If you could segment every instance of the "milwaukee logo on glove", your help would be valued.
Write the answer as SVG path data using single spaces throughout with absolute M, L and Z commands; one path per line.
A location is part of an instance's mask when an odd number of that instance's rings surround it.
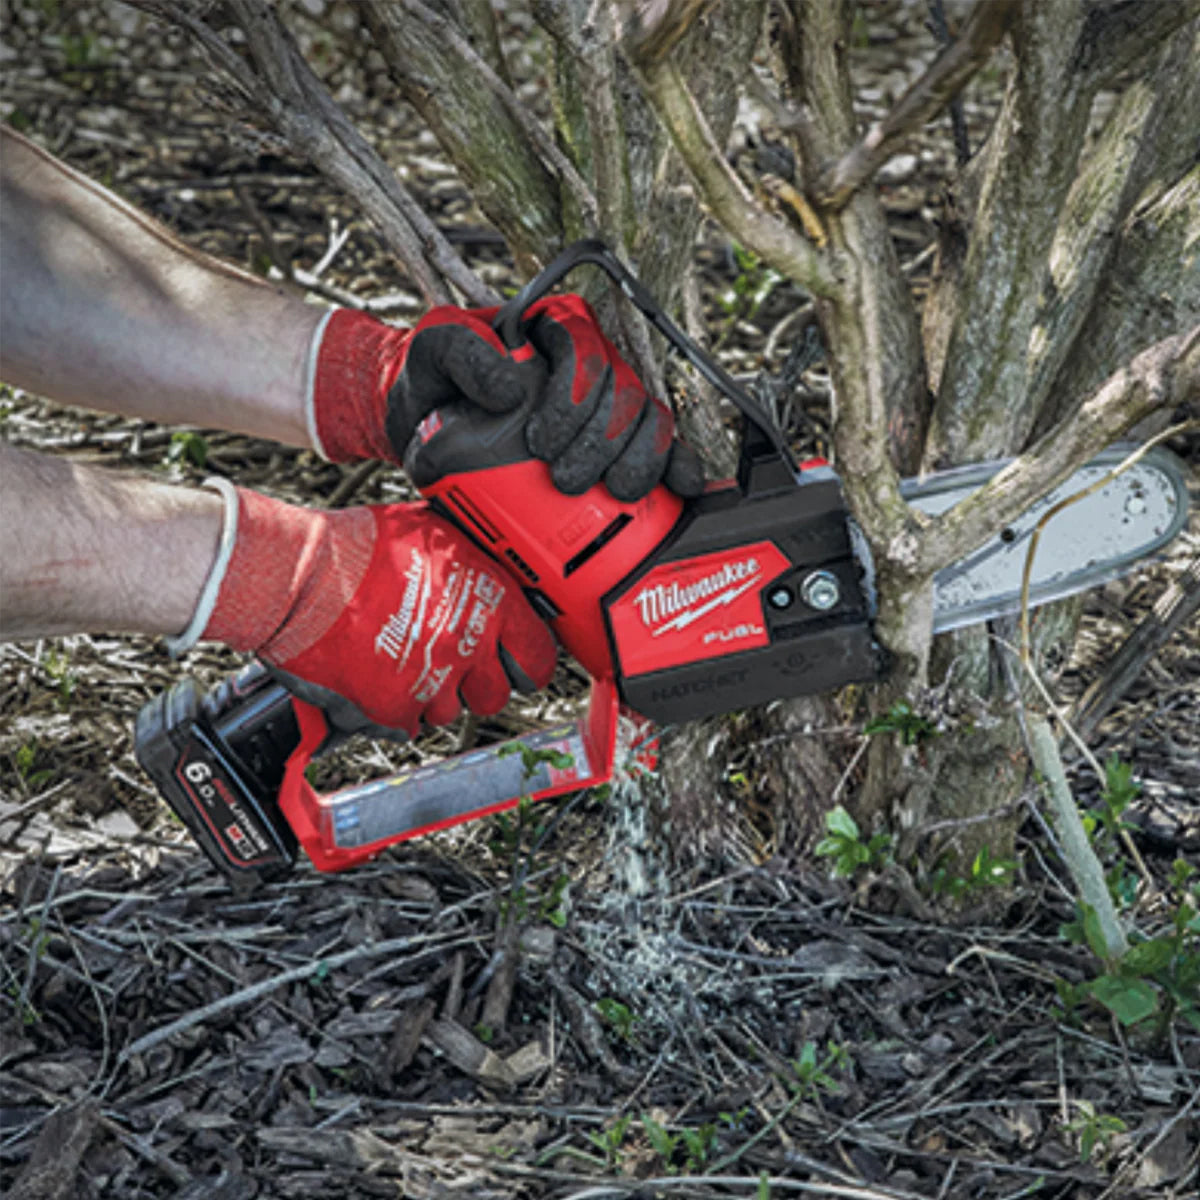
M 398 670 L 406 667 L 415 649 L 421 646 L 421 661 L 415 664 L 418 673 L 408 691 L 419 703 L 427 703 L 435 697 L 451 673 L 451 665 L 433 666 L 433 648 L 441 639 L 458 637 L 456 648 L 460 658 L 470 658 L 485 636 L 489 621 L 505 596 L 505 587 L 486 572 L 455 564 L 449 573 L 432 615 L 426 620 L 432 592 L 431 570 L 428 560 L 417 547 L 410 547 L 410 562 L 404 573 L 405 587 L 399 608 L 386 619 L 374 641 L 375 651 L 396 660 Z
M 388 618 L 375 640 L 375 651 L 388 654 L 391 658 L 399 660 L 401 666 L 406 664 L 414 644 L 419 637 L 430 593 L 430 581 L 424 558 L 415 546 L 411 551 L 410 562 L 404 576 L 406 586 L 400 608 Z

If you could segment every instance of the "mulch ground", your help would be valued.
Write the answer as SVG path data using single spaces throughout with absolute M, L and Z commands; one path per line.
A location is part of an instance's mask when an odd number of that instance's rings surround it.
M 465 1197 L 838 1196 L 856 1199 L 1195 1196 L 1200 1156 L 1200 1033 L 1179 1025 L 1158 1038 L 1121 1029 L 1092 1008 L 1064 1011 L 1056 985 L 1091 978 L 1091 956 L 1058 934 L 1073 912 L 1064 870 L 1031 822 L 1014 891 L 984 924 L 922 920 L 871 911 L 871 896 L 811 865 L 776 859 L 743 863 L 709 878 L 654 877 L 634 792 L 578 799 L 505 828 L 483 823 L 406 845 L 342 877 L 303 870 L 248 897 L 230 893 L 157 798 L 132 757 L 132 726 L 139 706 L 186 670 L 211 683 L 238 664 L 235 656 L 205 648 L 178 666 L 146 638 L 76 637 L 0 647 L 0 1184 L 10 1197 Z M 371 232 L 333 189 L 263 135 L 230 128 L 206 102 L 202 67 L 183 38 L 118 5 L 12 5 L 0 36 L 0 115 L 207 250 L 257 270 L 298 268 L 326 300 L 352 295 L 391 319 L 413 316 L 418 302 Z M 1174 858 L 1200 859 L 1200 647 L 1193 624 L 1163 649 L 1092 737 L 1093 752 L 1132 760 L 1144 787 L 1134 814 L 1148 877 L 1133 915 L 1147 933 L 1163 927 L 1162 881 Z M 397 500 L 411 493 L 396 473 L 330 466 L 308 454 L 207 430 L 204 469 L 172 454 L 178 430 L 61 408 L 9 389 L 0 400 L 4 437 L 74 459 L 193 482 L 212 470 L 308 505 Z M 478 268 L 505 279 L 505 254 L 420 126 L 377 77 L 328 58 L 331 86 Z M 1101 675 L 1114 650 L 1198 553 L 1196 521 L 1159 565 L 1092 594 L 1078 647 L 1059 684 L 1069 699 Z M 548 694 L 488 722 L 467 721 L 408 746 L 360 745 L 322 764 L 323 785 L 367 777 L 560 719 L 581 694 L 579 673 L 566 665 Z M 932 198 L 950 146 L 947 130 L 931 128 L 911 162 L 894 163 L 887 198 L 902 255 L 919 290 L 933 232 Z M 872 79 L 865 104 L 883 109 L 930 45 L 918 12 L 878 5 L 858 51 Z M 731 367 L 779 369 L 795 299 L 784 287 L 726 339 Z M 1088 1107 L 1122 1121 L 1084 1162 L 1079 1138 Z M 708 246 L 706 288 L 715 295 L 734 270 L 716 239 Z M 994 100 L 994 80 L 967 104 L 976 137 Z M 1081 804 L 1098 794 L 1084 762 L 1071 770 Z M 322 12 L 335 47 L 346 4 Z M 1193 442 L 1175 447 L 1197 465 Z

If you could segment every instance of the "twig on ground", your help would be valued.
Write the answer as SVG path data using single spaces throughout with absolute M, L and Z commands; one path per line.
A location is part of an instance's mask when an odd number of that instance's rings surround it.
M 228 993 L 209 1004 L 193 1010 L 137 1039 L 122 1050 L 118 1057 L 118 1064 L 126 1062 L 135 1055 L 144 1053 L 179 1033 L 214 1017 L 269 994 L 279 988 L 312 976 L 321 968 L 332 971 L 352 962 L 383 955 L 398 955 L 445 936 L 431 934 L 421 936 L 396 938 L 373 944 L 361 945 L 323 959 L 310 961 L 234 992 Z M 441 953 L 441 946 L 422 950 L 421 955 Z
M 1071 722 L 1083 738 L 1090 737 L 1105 717 L 1135 682 L 1148 662 L 1195 617 L 1200 608 L 1200 558 L 1195 558 L 1177 579 L 1173 581 L 1157 599 L 1152 608 L 1107 663 L 1103 672 L 1083 693 L 1072 710 Z

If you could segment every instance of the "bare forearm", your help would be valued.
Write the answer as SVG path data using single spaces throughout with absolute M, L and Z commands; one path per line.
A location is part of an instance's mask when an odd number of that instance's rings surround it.
M 0 133 L 0 379 L 59 401 L 161 421 L 235 430 L 303 447 L 310 444 L 305 412 L 309 347 L 323 311 L 185 246 L 165 229 L 6 128 Z
M 223 502 L 218 495 L 72 464 L 69 460 L 21 451 L 0 441 L 0 639 L 19 639 L 79 632 L 123 631 L 171 635 L 181 633 L 190 621 L 217 552 L 223 521 Z

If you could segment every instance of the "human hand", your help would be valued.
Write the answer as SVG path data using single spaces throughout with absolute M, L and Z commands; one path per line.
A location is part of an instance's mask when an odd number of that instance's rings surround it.
M 507 703 L 513 685 L 530 692 L 548 684 L 556 662 L 553 636 L 532 611 L 512 576 L 422 503 L 322 511 L 297 507 L 221 482 L 215 484 L 226 498 L 227 514 L 222 549 L 205 594 L 210 606 L 192 625 L 202 624 L 202 637 L 255 653 L 299 697 L 321 707 L 337 732 L 399 728 L 416 737 L 421 725 L 446 725 L 465 707 L 480 715 L 493 715 Z
M 531 397 L 541 396 L 526 427 L 530 453 L 548 462 L 558 488 L 573 495 L 602 480 L 619 500 L 636 501 L 661 480 L 682 495 L 697 495 L 703 488 L 702 467 L 693 452 L 674 437 L 674 421 L 667 405 L 647 396 L 633 372 L 604 336 L 590 308 L 578 296 L 553 296 L 532 305 L 525 330 L 534 348 L 507 349 L 490 325 L 498 309 L 434 308 L 412 330 L 393 328 L 357 311 L 339 310 L 332 314 L 321 333 L 311 394 L 310 428 L 315 445 L 334 462 L 374 456 L 400 464 L 418 426 L 431 411 L 464 401 L 496 414 L 510 412 Z
M 550 368 L 542 400 L 527 423 L 526 436 L 531 453 L 549 463 L 554 484 L 566 494 L 579 494 L 602 480 L 614 496 L 621 501 L 637 501 L 660 482 L 684 497 L 698 496 L 704 489 L 703 467 L 693 450 L 676 437 L 672 410 L 660 399 L 648 395 L 634 371 L 605 336 L 591 307 L 578 295 L 551 296 L 529 307 L 523 331 Z

